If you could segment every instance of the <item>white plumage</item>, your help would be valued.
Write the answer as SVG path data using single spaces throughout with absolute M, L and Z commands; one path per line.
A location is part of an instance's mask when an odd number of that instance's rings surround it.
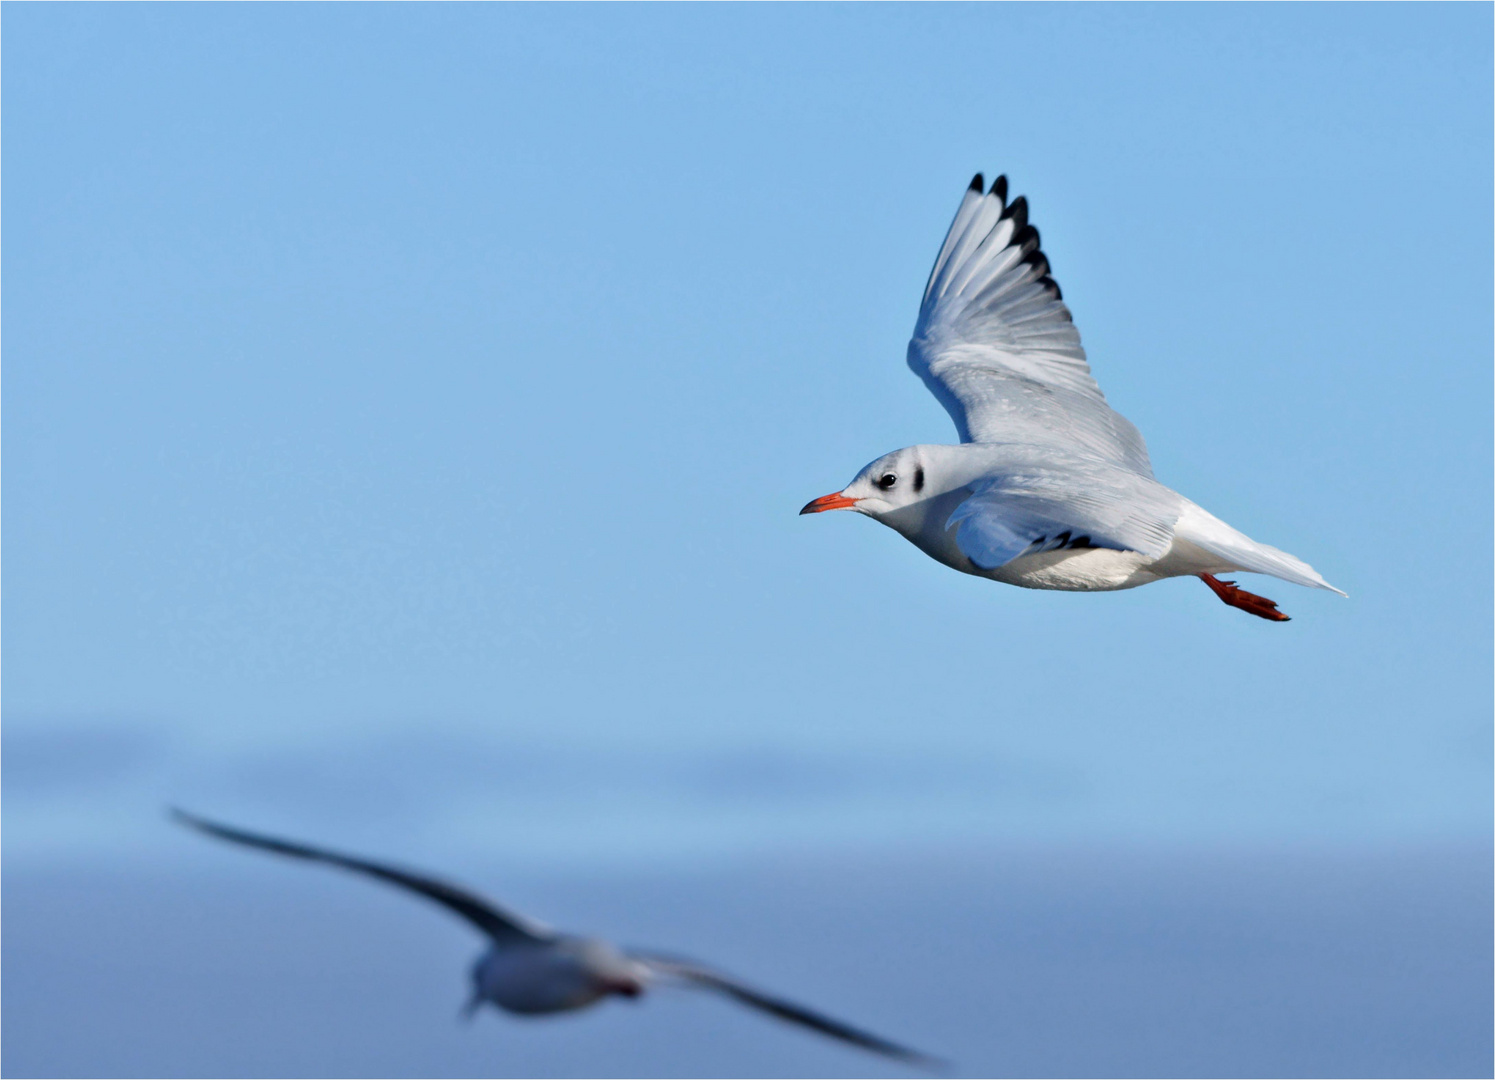
M 1215 579 L 1214 574 L 1249 571 L 1338 592 L 1301 559 L 1250 539 L 1154 479 L 1144 439 L 1134 425 L 1109 407 L 1088 365 L 1081 341 L 1021 196 L 1009 203 L 1005 176 L 985 192 L 979 173 L 962 200 L 930 275 L 907 356 L 909 365 L 953 417 L 962 445 L 908 447 L 871 462 L 845 489 L 809 503 L 801 513 L 853 508 L 899 531 L 933 558 L 964 572 L 1024 587 L 1084 591 L 1130 588 L 1171 576 L 1200 575 L 1225 602 L 1277 622 L 1287 620 L 1272 602 Z

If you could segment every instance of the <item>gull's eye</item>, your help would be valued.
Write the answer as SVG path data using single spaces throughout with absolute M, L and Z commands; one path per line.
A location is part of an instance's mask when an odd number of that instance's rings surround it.
M 882 476 L 877 482 L 878 486 L 884 490 L 888 490 L 894 487 L 897 481 L 896 474 L 888 473 Z

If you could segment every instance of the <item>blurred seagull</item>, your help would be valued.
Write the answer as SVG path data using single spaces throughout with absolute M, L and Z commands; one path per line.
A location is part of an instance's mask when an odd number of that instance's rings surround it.
M 1127 589 L 1169 577 L 1198 575 L 1223 602 L 1268 620 L 1287 621 L 1274 602 L 1214 577 L 1220 573 L 1255 572 L 1342 594 L 1299 558 L 1252 540 L 1154 479 L 1144 440 L 1136 427 L 1109 407 L 1090 371 L 1080 339 L 1029 218 L 1025 196 L 1008 203 L 1005 175 L 985 191 L 978 173 L 966 192 L 929 277 L 906 360 L 954 419 L 962 445 L 918 445 L 887 454 L 863 468 L 846 488 L 808 503 L 800 514 L 853 509 L 893 528 L 934 559 L 962 572 L 1028 588 L 1082 591 Z
M 293 857 L 331 864 L 419 893 L 465 918 L 487 936 L 491 945 L 472 967 L 472 993 L 462 1012 L 470 1018 L 484 1002 L 510 1012 L 528 1015 L 576 1010 L 613 995 L 635 998 L 656 982 L 713 990 L 751 1007 L 859 1047 L 927 1069 L 943 1069 L 945 1063 L 770 995 L 690 960 L 655 953 L 623 950 L 603 940 L 563 934 L 502 908 L 475 894 L 439 880 L 377 863 L 297 843 L 247 832 L 174 809 L 171 817 L 188 827 L 217 838 Z

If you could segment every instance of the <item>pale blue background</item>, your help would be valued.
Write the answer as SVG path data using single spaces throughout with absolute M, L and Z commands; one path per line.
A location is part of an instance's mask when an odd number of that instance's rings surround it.
M 596 899 L 597 882 L 774 879 L 763 867 L 801 866 L 832 905 L 849 885 L 824 860 L 858 865 L 858 903 L 905 895 L 911 864 L 930 882 L 919 918 L 888 900 L 880 935 L 915 939 L 943 897 L 983 936 L 957 870 L 1021 849 L 1072 867 L 1143 850 L 1162 860 L 1155 910 L 1188 896 L 1196 859 L 1416 867 L 1473 928 L 1448 937 L 1466 983 L 1434 978 L 1416 1000 L 1476 1000 L 1478 1021 L 1439 1038 L 1488 1070 L 1491 603 L 1491 9 L 1487 6 L 932 7 L 10 6 L 4 8 L 4 683 L 7 1071 L 216 1070 L 137 1018 L 138 1059 L 117 1040 L 40 1037 L 78 1014 L 77 985 L 51 1010 L 17 941 L 72 940 L 71 971 L 107 950 L 109 920 L 46 898 L 70 881 L 101 910 L 216 874 L 273 897 L 286 917 L 218 927 L 211 902 L 193 911 L 264 963 L 291 963 L 277 944 L 316 896 L 336 911 L 370 890 L 210 849 L 162 823 L 164 803 L 439 868 L 493 888 L 532 880 L 541 915 L 622 933 L 638 914 Z M 902 363 L 921 285 L 965 183 L 980 168 L 1025 192 L 1103 388 L 1147 436 L 1158 476 L 1243 530 L 1309 560 L 1351 599 L 1247 577 L 1295 618 L 1279 627 L 1223 607 L 1196 581 L 1096 597 L 1024 592 L 953 574 L 865 519 L 794 514 L 887 449 L 953 438 L 950 422 Z M 803 905 L 760 882 L 762 927 L 727 921 L 684 942 L 788 991 L 952 1053 L 965 1031 L 905 980 L 942 978 L 969 998 L 970 948 L 895 964 L 817 931 L 806 969 L 846 976 L 818 988 L 746 942 L 796 921 Z M 762 1059 L 674 1058 L 666 1033 L 698 1025 L 661 1019 L 624 1071 L 813 1071 L 763 1025 Z M 1222 1034 L 1202 1060 L 1118 1024 L 1141 1073 L 1315 1069 L 1312 1056 L 1254 1063 Z M 1448 1059 L 1363 1056 L 1374 1009 L 1314 1050 L 1343 1071 L 1457 1072 Z M 322 1071 L 334 1026 L 267 1042 L 287 1054 L 257 1071 Z M 1239 957 L 1167 986 L 1190 1002 L 1238 977 Z M 543 1055 L 492 1069 L 609 1071 L 603 1051 L 567 1065 Z M 1023 1071 L 1116 1071 L 1100 1050 L 1091 1064 L 1036 1054 Z M 81 980 L 116 1005 L 141 967 Z M 204 984 L 154 971 L 148 985 L 201 999 Z M 484 1067 L 432 1054 L 407 1065 L 414 1073 Z M 1352 942 L 1402 940 L 1383 911 Z M 459 967 L 444 960 L 431 975 L 452 997 L 460 999 Z M 390 923 L 439 921 L 392 897 Z M 965 1059 L 977 1071 L 1013 1067 L 978 1046 Z M 1069 870 L 1040 878 L 1062 908 Z M 609 1021 L 590 1016 L 564 1028 L 579 1040 Z M 240 1022 L 272 993 L 236 997 Z M 62 1045 L 105 1054 L 66 1067 Z

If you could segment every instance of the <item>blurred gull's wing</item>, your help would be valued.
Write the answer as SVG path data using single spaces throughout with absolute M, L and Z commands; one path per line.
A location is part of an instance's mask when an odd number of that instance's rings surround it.
M 292 857 L 327 863 L 370 876 L 416 892 L 444 906 L 476 926 L 497 943 L 542 942 L 552 940 L 554 935 L 548 928 L 516 914 L 505 911 L 480 896 L 439 880 L 377 863 L 221 825 L 174 808 L 170 812 L 175 820 L 210 836 Z
M 1110 408 L 1091 374 L 1079 335 L 1041 249 L 1038 231 L 1028 223 L 1025 197 L 1007 202 L 1007 179 L 1000 176 L 985 195 L 979 173 L 966 193 L 931 272 L 907 356 L 909 367 L 919 375 L 952 417 L 963 442 L 1001 442 L 1060 447 L 1093 455 L 1151 478 L 1152 474 L 1145 443 L 1135 426 Z
M 691 961 L 649 952 L 629 952 L 629 957 L 646 965 L 655 974 L 673 978 L 688 984 L 713 990 L 784 1020 L 810 1028 L 837 1039 L 883 1055 L 941 1072 L 948 1067 L 947 1063 L 850 1026 L 798 1005 L 766 994 L 728 976 Z

